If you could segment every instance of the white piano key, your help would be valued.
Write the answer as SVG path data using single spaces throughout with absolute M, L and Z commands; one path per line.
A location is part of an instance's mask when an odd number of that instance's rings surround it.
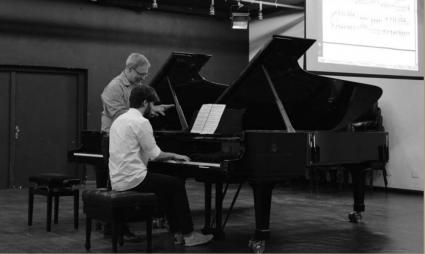
M 166 163 L 179 164 L 192 165 L 202 167 L 207 167 L 220 168 L 220 164 L 218 163 L 214 163 L 200 162 L 192 161 L 186 162 L 182 161 L 168 160 L 163 162 Z
M 73 153 L 74 156 L 89 157 L 99 158 L 103 158 L 103 155 L 99 154 L 95 154 L 83 153 Z

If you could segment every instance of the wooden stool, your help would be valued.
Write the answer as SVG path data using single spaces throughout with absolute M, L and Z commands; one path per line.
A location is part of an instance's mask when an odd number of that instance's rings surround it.
M 80 184 L 80 179 L 78 179 L 68 176 L 61 174 L 50 173 L 46 174 L 42 174 L 37 176 L 30 176 L 29 179 L 30 184 L 29 191 L 28 218 L 28 225 L 32 226 L 34 194 L 42 195 L 47 197 L 47 215 L 46 228 L 49 233 L 51 230 L 52 203 L 52 199 L 54 196 L 54 224 L 58 224 L 59 196 L 74 196 L 74 228 L 78 230 L 78 221 L 79 199 L 79 190 L 74 188 L 74 186 Z
M 103 221 L 111 224 L 112 228 L 112 248 L 113 252 L 117 252 L 118 235 L 120 245 L 123 245 L 122 225 L 127 222 L 146 221 L 147 252 L 151 252 L 152 248 L 152 218 L 157 206 L 157 199 L 155 193 L 143 193 L 132 191 L 114 191 L 103 189 L 97 189 L 95 190 L 87 190 L 83 192 L 82 197 L 84 205 L 84 212 L 86 215 L 86 241 L 85 246 L 88 251 L 92 245 L 90 244 L 92 221 L 93 219 Z

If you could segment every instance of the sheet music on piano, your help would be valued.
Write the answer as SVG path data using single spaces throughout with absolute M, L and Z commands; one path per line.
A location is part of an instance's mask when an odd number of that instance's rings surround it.
M 215 133 L 226 106 L 225 104 L 203 104 L 200 109 L 198 113 L 190 133 L 211 134 Z

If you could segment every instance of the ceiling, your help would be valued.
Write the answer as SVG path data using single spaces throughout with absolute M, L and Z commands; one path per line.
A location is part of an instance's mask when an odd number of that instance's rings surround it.
M 303 11 L 304 4 L 305 0 L 263 0 L 259 1 L 253 0 L 191 0 L 156 0 L 159 8 L 153 8 L 152 5 L 154 0 L 86 0 L 96 4 L 106 5 L 129 9 L 136 11 L 143 11 L 148 10 L 172 12 L 184 13 L 196 15 L 210 15 L 210 9 L 212 1 L 214 2 L 214 6 L 215 16 L 219 18 L 229 18 L 231 10 L 245 11 L 249 11 L 252 17 L 258 16 L 259 4 L 262 1 L 262 9 L 263 17 L 265 17 L 282 13 Z M 288 8 L 284 6 L 288 4 Z

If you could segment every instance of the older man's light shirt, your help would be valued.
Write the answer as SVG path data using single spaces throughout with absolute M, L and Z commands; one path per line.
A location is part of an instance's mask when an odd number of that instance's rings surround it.
M 149 161 L 154 159 L 162 152 L 157 145 L 153 134 L 153 130 L 149 121 L 143 116 L 138 109 L 130 108 L 127 112 L 119 116 L 113 123 L 110 129 L 110 144 L 109 173 L 113 190 L 124 191 L 135 187 L 143 181 L 147 173 L 147 165 Z
M 108 133 L 112 123 L 117 117 L 125 112 L 129 109 L 129 100 L 130 94 L 132 89 L 141 84 L 131 84 L 126 77 L 124 72 L 113 79 L 104 89 L 101 95 L 103 110 L 101 117 L 101 131 Z

